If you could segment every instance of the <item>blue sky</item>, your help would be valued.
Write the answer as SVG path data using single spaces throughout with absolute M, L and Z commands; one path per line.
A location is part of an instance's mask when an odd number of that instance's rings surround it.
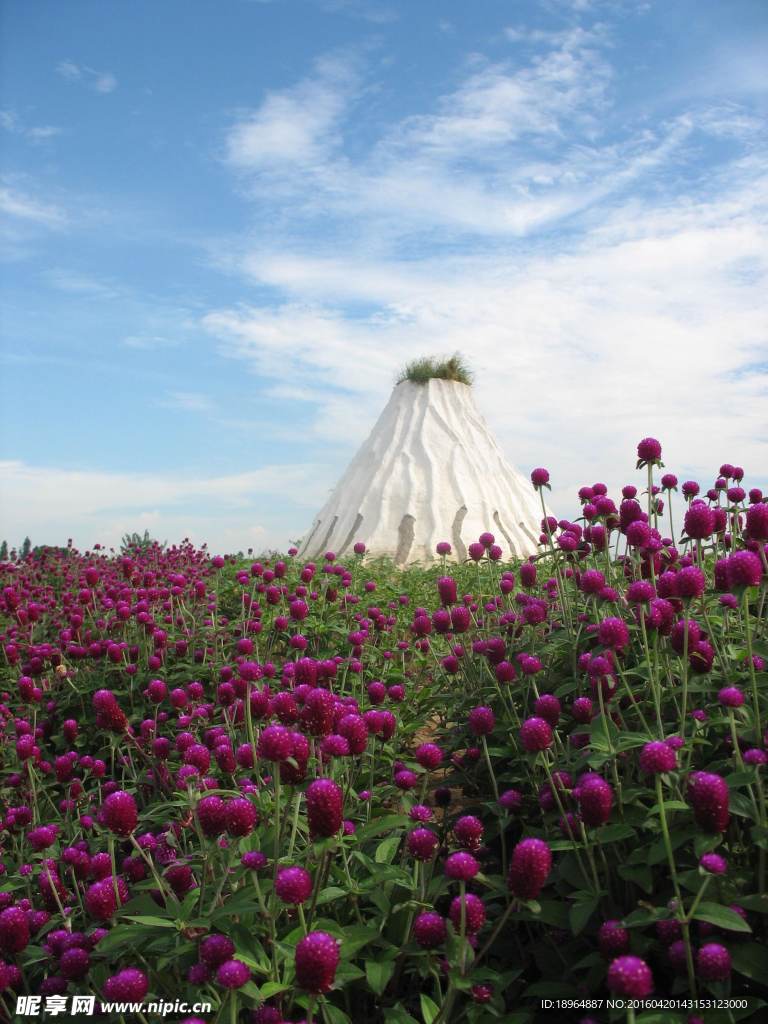
M 35 542 L 115 543 L 124 531 L 147 528 L 163 540 L 190 536 L 219 550 L 284 545 L 302 532 L 384 404 L 397 368 L 412 355 L 463 351 L 476 371 L 476 400 L 513 463 L 551 468 L 555 511 L 573 515 L 576 488 L 601 478 L 614 487 L 634 480 L 634 444 L 648 433 L 663 439 L 668 469 L 709 482 L 723 460 L 743 464 L 751 484 L 768 487 L 766 161 L 768 10 L 762 0 L 647 2 L 592 0 L 380 2 L 376 0 L 135 0 L 130 4 L 101 0 L 8 0 L 3 4 L 0 83 L 3 391 L 0 413 L 0 535 L 17 544 L 27 532 Z

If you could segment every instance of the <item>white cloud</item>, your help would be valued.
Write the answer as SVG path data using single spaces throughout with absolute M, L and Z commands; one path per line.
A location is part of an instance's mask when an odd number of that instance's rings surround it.
M 356 78 L 350 60 L 330 56 L 317 61 L 313 75 L 287 90 L 270 92 L 257 110 L 244 116 L 231 127 L 226 140 L 226 158 L 231 165 L 242 170 L 267 171 L 285 165 L 308 165 L 325 158 L 338 142 L 337 125 L 354 89 Z
M 0 128 L 13 134 L 22 136 L 35 143 L 46 141 L 60 134 L 62 129 L 49 125 L 28 126 L 13 110 L 0 110 Z
M 206 395 L 199 392 L 171 391 L 167 395 L 159 404 L 168 408 L 191 412 L 199 412 L 203 413 L 212 411 L 214 407 L 210 398 Z
M 118 84 L 116 76 L 111 72 L 98 70 L 85 65 L 79 65 L 70 60 L 64 60 L 57 65 L 56 70 L 59 75 L 69 81 L 80 82 L 95 91 L 103 94 L 107 94 L 115 90 Z
M 169 338 L 159 335 L 139 334 L 137 335 L 130 335 L 123 338 L 122 343 L 125 347 L 142 350 L 156 350 L 177 347 L 181 342 L 175 338 Z
M 70 536 L 82 547 L 98 542 L 116 546 L 124 533 L 147 527 L 159 540 L 177 541 L 186 535 L 197 543 L 208 542 L 213 550 L 233 550 L 279 542 L 287 547 L 293 519 L 302 524 L 327 488 L 323 467 L 311 464 L 271 465 L 243 473 L 204 477 L 174 473 L 125 473 L 31 465 L 17 461 L 0 461 L 0 536 L 16 544 L 27 534 L 37 543 L 65 543 Z M 288 502 L 293 510 L 292 516 L 285 508 Z
M 52 229 L 63 227 L 67 221 L 66 213 L 56 205 L 43 201 L 10 187 L 0 187 L 0 211 L 14 218 L 32 222 Z
M 49 284 L 56 289 L 63 292 L 89 297 L 106 299 L 118 297 L 121 293 L 117 287 L 107 282 L 87 274 L 64 268 L 55 268 L 46 272 L 45 276 Z

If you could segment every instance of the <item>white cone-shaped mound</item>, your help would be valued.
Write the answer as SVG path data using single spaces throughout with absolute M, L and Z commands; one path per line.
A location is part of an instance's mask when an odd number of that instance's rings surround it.
M 474 402 L 471 387 L 458 382 L 434 378 L 422 385 L 405 380 L 396 386 L 382 414 L 316 518 L 300 547 L 300 557 L 319 558 L 329 549 L 339 556 L 348 555 L 355 542 L 363 541 L 370 556 L 389 555 L 397 564 L 434 561 L 438 541 L 449 541 L 458 560 L 466 558 L 467 548 L 483 531 L 492 531 L 506 558 L 531 554 L 536 550 L 542 513 L 539 499 L 530 482 L 508 463 Z

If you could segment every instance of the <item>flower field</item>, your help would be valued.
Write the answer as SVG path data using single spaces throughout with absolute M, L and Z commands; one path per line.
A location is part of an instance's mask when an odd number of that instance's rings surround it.
M 639 444 L 635 485 L 612 497 L 602 484 L 582 487 L 570 522 L 545 516 L 546 470 L 532 471 L 544 515 L 538 556 L 510 562 L 489 532 L 470 545 L 468 562 L 455 565 L 446 542 L 434 567 L 398 570 L 356 546 L 348 555 L 301 564 L 294 553 L 259 563 L 215 556 L 186 544 L 120 553 L 48 549 L 1 566 L 0 1012 L 12 1020 L 17 996 L 92 994 L 99 1000 L 210 1002 L 211 1014 L 169 1017 L 180 1022 L 429 1024 L 554 1021 L 720 1022 L 768 1019 L 766 740 L 768 736 L 768 629 L 766 625 L 768 506 L 759 490 L 745 491 L 739 467 L 723 466 L 711 490 L 664 472 L 658 441 Z M 679 488 L 686 501 L 681 523 L 669 519 L 669 498 Z

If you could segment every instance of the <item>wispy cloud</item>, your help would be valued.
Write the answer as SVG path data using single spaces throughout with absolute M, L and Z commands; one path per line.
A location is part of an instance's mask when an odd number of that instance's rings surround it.
M 37 198 L 14 188 L 2 186 L 0 190 L 0 212 L 4 213 L 11 217 L 30 222 L 52 229 L 63 227 L 67 222 L 67 217 L 64 211 L 56 205 Z
M 111 71 L 100 71 L 85 65 L 80 65 L 70 60 L 64 60 L 57 65 L 56 71 L 60 76 L 69 81 L 82 83 L 94 91 L 104 94 L 110 93 L 116 89 L 118 84 L 116 76 Z
M 79 272 L 65 268 L 55 268 L 46 272 L 45 277 L 49 284 L 54 288 L 60 291 L 82 296 L 103 299 L 117 298 L 121 293 L 120 289 L 110 282 L 102 280 L 89 274 Z
M 341 140 L 336 130 L 341 117 L 346 109 L 357 80 L 353 62 L 347 58 L 328 56 L 317 61 L 312 75 L 287 90 L 270 92 L 256 111 L 243 114 L 230 129 L 226 141 L 226 160 L 240 170 L 269 171 L 288 165 L 308 166 L 327 158 Z
M 177 347 L 180 343 L 179 338 L 168 338 L 160 335 L 144 334 L 128 335 L 122 340 L 122 344 L 129 348 L 147 351 Z
M 0 127 L 6 131 L 26 138 L 35 143 L 44 142 L 61 134 L 61 129 L 51 125 L 27 125 L 15 112 L 8 110 L 0 110 Z
M 19 461 L 0 461 L 0 536 L 17 543 L 27 534 L 40 543 L 64 543 L 69 535 L 83 545 L 95 542 L 118 545 L 123 533 L 146 527 L 158 538 L 177 540 L 187 535 L 199 544 L 215 536 L 218 549 L 227 550 L 264 545 L 266 536 L 282 536 L 291 527 L 280 521 L 288 502 L 301 523 L 324 492 L 323 468 L 313 464 L 267 465 L 247 472 L 207 477 L 176 473 L 125 473 L 27 464 Z M 222 511 L 226 509 L 226 524 L 221 522 Z
M 206 413 L 213 410 L 214 404 L 209 396 L 199 392 L 171 391 L 158 403 L 164 407 L 190 412 Z

